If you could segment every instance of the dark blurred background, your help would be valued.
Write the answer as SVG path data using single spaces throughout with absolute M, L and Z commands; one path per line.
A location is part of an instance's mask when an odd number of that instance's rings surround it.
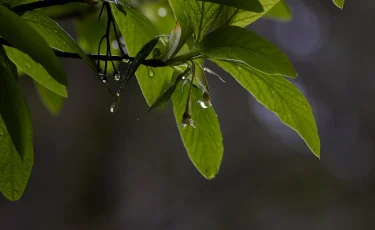
M 61 59 L 70 81 L 69 96 L 60 115 L 55 118 L 49 114 L 40 101 L 30 80 L 25 78 L 20 82 L 32 110 L 35 138 L 35 164 L 29 184 L 22 199 L 17 202 L 10 202 L 0 196 L 0 230 L 42 230 L 163 229 L 167 230 L 214 229 L 308 230 L 313 229 L 326 230 L 375 229 L 375 173 L 374 169 L 375 109 L 373 105 L 375 94 L 374 66 L 375 54 L 375 33 L 372 29 L 375 22 L 375 1 L 365 0 L 347 0 L 344 10 L 337 9 L 330 0 L 289 0 L 294 16 L 290 23 L 262 19 L 249 27 L 280 47 L 291 58 L 300 76 L 294 83 L 306 94 L 312 106 L 317 120 L 322 144 L 321 161 L 314 157 L 297 134 L 281 124 L 275 115 L 267 111 L 260 105 L 231 77 L 208 62 L 209 67 L 220 74 L 227 82 L 223 83 L 212 77 L 210 82 L 214 105 L 218 114 L 224 139 L 225 152 L 220 172 L 214 180 L 208 182 L 197 171 L 189 160 L 181 141 L 170 105 L 163 111 L 157 111 L 137 120 L 148 109 L 136 81 L 132 81 L 123 98 L 118 113 L 114 115 L 110 113 L 111 97 L 96 77 L 82 61 Z M 70 32 L 74 33 L 72 21 L 62 19 L 61 24 Z

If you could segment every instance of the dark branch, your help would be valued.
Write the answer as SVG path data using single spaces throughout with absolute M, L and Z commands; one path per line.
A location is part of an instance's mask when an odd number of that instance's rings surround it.
M 85 2 L 89 2 L 86 0 L 47 0 L 43 1 L 38 1 L 24 4 L 11 8 L 12 11 L 18 14 L 21 14 L 25 12 L 46 7 L 54 6 L 58 5 L 62 5 L 70 3 Z
M 132 57 L 130 57 L 126 54 L 119 56 L 114 56 L 110 57 L 106 55 L 87 54 L 87 56 L 91 58 L 92 60 L 96 60 L 105 61 L 105 60 L 110 61 L 118 61 L 129 60 L 131 61 L 135 59 Z M 150 59 L 142 61 L 142 65 L 153 67 L 163 67 L 167 65 L 163 62 L 163 61 L 155 59 Z M 81 58 L 77 53 L 73 53 L 65 52 L 53 49 L 54 52 L 57 57 L 66 58 L 70 58 L 81 59 Z M 0 38 L 0 44 L 15 48 L 11 44 L 2 38 Z

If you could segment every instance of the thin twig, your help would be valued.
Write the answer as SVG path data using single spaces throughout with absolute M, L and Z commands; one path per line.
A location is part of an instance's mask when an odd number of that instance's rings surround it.
M 107 55 L 99 54 L 100 55 L 94 54 L 85 54 L 93 60 L 97 60 L 106 61 L 104 60 L 113 61 L 120 61 L 127 60 L 131 61 L 134 60 L 134 57 L 130 57 L 126 54 L 119 56 L 115 55 L 117 56 L 108 57 Z M 76 53 L 65 52 L 53 49 L 54 52 L 57 57 L 65 58 L 80 59 L 81 59 L 81 56 L 80 56 Z M 148 60 L 144 60 L 141 64 L 146 66 L 155 67 L 165 67 L 166 65 L 163 61 L 155 59 L 146 59 Z M 4 45 L 15 48 L 15 47 L 1 37 L 0 39 L 0 45 Z

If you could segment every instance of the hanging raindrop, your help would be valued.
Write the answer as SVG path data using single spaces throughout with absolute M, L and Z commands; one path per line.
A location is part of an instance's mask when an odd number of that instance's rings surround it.
M 115 81 L 120 81 L 121 77 L 120 72 L 116 70 L 113 75 Z
M 116 113 L 118 109 L 119 100 L 118 100 L 113 103 L 112 104 L 110 107 L 110 112 L 112 113 Z

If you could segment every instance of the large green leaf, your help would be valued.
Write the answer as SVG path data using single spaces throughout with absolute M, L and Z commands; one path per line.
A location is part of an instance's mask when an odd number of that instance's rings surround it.
M 4 7 L 0 5 L 0 35 L 12 45 L 27 54 L 35 61 L 41 64 L 54 79 L 63 85 L 67 85 L 67 80 L 65 74 L 61 68 L 60 64 L 57 58 L 54 54 L 52 50 L 42 36 L 37 32 L 25 21 L 16 14 Z
M 291 10 L 285 1 L 286 0 L 280 0 L 274 7 L 269 10 L 265 16 L 269 18 L 271 18 L 284 21 L 290 21 L 292 18 L 292 14 Z
M 124 38 L 127 49 L 130 56 L 136 56 L 143 46 L 158 35 L 158 33 L 152 22 L 137 10 L 129 7 L 123 7 L 120 5 L 111 4 L 111 7 L 116 23 Z M 151 71 L 153 76 L 149 75 L 150 70 L 145 66 L 140 66 L 136 72 L 136 76 L 144 96 L 148 104 L 151 105 L 156 101 L 158 97 L 171 82 L 173 72 L 171 68 L 167 67 L 155 68 Z
M 8 56 L 12 61 L 12 62 L 16 64 L 18 68 L 31 77 L 37 82 L 53 92 L 63 97 L 67 97 L 67 93 L 66 86 L 60 83 L 50 76 L 48 72 L 43 68 L 43 66 L 36 62 L 27 55 L 15 48 L 5 47 L 6 52 Z
M 195 128 L 191 126 L 184 127 L 179 125 L 179 131 L 185 147 L 190 159 L 201 174 L 208 179 L 212 179 L 215 177 L 219 170 L 223 155 L 223 147 L 221 131 L 217 115 L 212 107 L 206 109 L 202 108 L 198 102 L 202 97 L 203 92 L 193 87 L 191 93 L 191 112 L 192 118 L 195 122 Z M 177 124 L 180 124 L 182 120 L 188 98 L 188 89 L 187 85 L 182 92 L 182 86 L 183 82 L 180 82 L 177 86 L 172 97 L 174 112 Z
M 205 35 L 210 30 L 217 19 L 224 6 L 218 4 L 207 2 L 200 2 L 196 0 L 169 0 L 171 6 L 174 12 L 176 20 L 178 20 L 180 24 L 182 29 L 182 33 L 179 45 L 176 52 L 178 52 L 191 36 L 193 36 L 195 41 L 200 41 Z
M 216 28 L 226 26 L 230 26 L 228 25 L 235 26 L 244 27 L 252 23 L 257 20 L 265 14 L 279 2 L 281 0 L 260 0 L 261 5 L 262 4 L 264 11 L 260 13 L 252 12 L 239 9 L 232 7 L 225 7 L 222 11 L 218 19 L 216 24 Z
M 95 63 L 90 59 L 78 45 L 70 36 L 70 35 L 63 30 L 57 23 L 48 17 L 41 12 L 36 10 L 25 13 L 22 17 L 27 22 L 45 39 L 49 46 L 61 51 L 67 52 L 76 53 L 95 71 L 96 71 Z
M 342 9 L 343 9 L 345 1 L 346 0 L 333 0 L 333 1 L 337 7 L 341 8 Z
M 200 0 L 198 1 L 203 1 L 215 3 L 240 9 L 248 11 L 256 12 L 261 13 L 259 12 L 263 12 L 263 8 L 262 4 L 260 4 L 259 0 Z
M 22 195 L 27 184 L 31 171 L 33 163 L 32 123 L 29 110 L 25 100 L 21 93 L 16 81 L 16 72 L 14 72 L 14 68 L 9 68 L 9 64 L 5 64 L 4 60 L 9 63 L 1 46 L 0 47 L 0 133 L 0 190 L 5 197 L 10 200 L 18 200 Z
M 255 70 L 244 64 L 238 63 L 234 63 L 225 61 L 213 60 L 213 61 L 229 73 L 247 90 L 262 104 L 268 109 L 276 114 L 282 122 L 290 127 L 298 133 L 304 140 L 314 154 L 318 157 L 320 157 L 320 142 L 317 128 L 312 110 L 307 100 L 299 90 L 291 83 L 282 76 L 274 75 L 268 75 Z
M 44 105 L 47 109 L 52 115 L 57 116 L 61 109 L 64 103 L 64 97 L 62 97 L 56 94 L 43 86 L 36 82 L 34 82 L 34 84 L 40 98 Z
M 233 61 L 236 62 L 244 62 L 253 68 L 265 73 L 272 74 L 283 75 L 295 78 L 297 75 L 293 66 L 285 54 L 272 44 L 253 32 L 243 28 L 237 27 L 230 26 L 217 29 L 206 36 L 199 45 L 199 51 L 213 59 Z

